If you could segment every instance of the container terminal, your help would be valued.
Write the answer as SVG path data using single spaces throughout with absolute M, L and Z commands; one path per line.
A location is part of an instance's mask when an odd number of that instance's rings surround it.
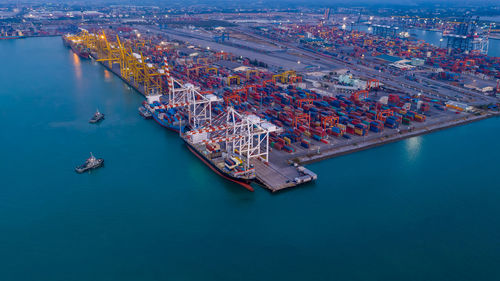
M 482 45 L 451 43 L 445 49 L 420 41 L 409 40 L 397 33 L 368 33 L 345 27 L 345 18 L 337 18 L 326 13 L 321 18 L 305 22 L 296 18 L 287 24 L 267 25 L 252 20 L 227 27 L 201 28 L 153 25 L 110 25 L 105 28 L 94 25 L 81 26 L 78 33 L 63 35 L 63 43 L 83 59 L 95 59 L 146 98 L 139 112 L 180 136 L 190 151 L 217 174 L 252 191 L 251 183 L 256 182 L 273 192 L 293 187 L 316 180 L 318 176 L 303 165 L 316 161 L 497 115 L 500 71 L 500 58 L 486 55 Z M 455 26 L 460 33 L 464 27 Z M 374 24 L 375 29 L 386 28 Z

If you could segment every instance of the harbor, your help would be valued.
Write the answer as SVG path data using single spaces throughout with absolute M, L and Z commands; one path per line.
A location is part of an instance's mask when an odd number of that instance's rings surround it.
M 337 78 L 342 84 L 334 84 L 337 94 L 315 88 L 315 81 L 309 86 L 311 73 L 298 74 L 294 69 L 278 73 L 265 68 L 248 66 L 248 60 L 220 50 L 185 45 L 180 41 L 167 41 L 158 35 L 145 35 L 132 30 L 120 29 L 121 38 L 111 30 L 97 30 L 93 33 L 84 29 L 77 35 L 68 35 L 63 38 L 64 43 L 83 59 L 90 57 L 101 64 L 146 98 L 142 108 L 151 114 L 154 120 L 163 127 L 181 135 L 190 151 L 194 153 L 211 169 L 219 175 L 252 191 L 250 181 L 255 181 L 272 192 L 290 188 L 316 180 L 319 176 L 301 165 L 411 137 L 497 115 L 496 111 L 480 109 L 459 101 L 443 99 L 446 95 L 397 93 L 398 89 L 374 78 L 356 78 L 351 74 L 342 74 Z M 367 83 L 359 91 L 351 84 Z M 106 38 L 116 38 L 110 42 Z

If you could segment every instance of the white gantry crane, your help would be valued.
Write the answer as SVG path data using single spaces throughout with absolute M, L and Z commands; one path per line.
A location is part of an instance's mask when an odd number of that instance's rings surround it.
M 186 136 L 193 144 L 200 143 L 208 144 L 213 143 L 224 143 L 226 151 L 232 154 L 236 154 L 246 159 L 245 164 L 248 170 L 251 160 L 255 159 L 268 162 L 269 156 L 269 134 L 280 129 L 273 124 L 265 121 L 255 115 L 246 115 L 238 113 L 234 108 L 228 107 L 226 111 L 218 116 L 212 117 L 212 103 L 221 101 L 220 98 L 213 94 L 202 94 L 191 84 L 183 84 L 170 76 L 169 67 L 165 58 L 164 69 L 168 80 L 168 104 L 164 107 L 169 108 L 182 107 L 186 109 L 189 117 L 189 123 L 191 130 L 186 132 Z
M 187 109 L 189 121 L 191 128 L 198 128 L 205 125 L 210 125 L 212 120 L 211 103 L 221 101 L 216 95 L 210 94 L 202 94 L 191 84 L 183 84 L 171 77 L 170 73 L 170 69 L 166 58 L 164 58 L 164 70 L 166 74 L 168 86 L 168 103 L 167 108 L 186 107 Z
M 243 115 L 237 112 L 234 108 L 228 107 L 226 112 L 218 116 L 212 120 L 212 124 L 203 127 L 199 129 L 193 130 L 186 133 L 187 137 L 194 143 L 203 143 L 207 144 L 218 143 L 224 143 L 227 152 L 236 154 L 245 158 L 245 165 L 249 168 L 251 161 L 255 159 L 261 161 L 268 162 L 269 152 L 269 134 L 279 129 L 275 125 L 264 121 L 256 115 Z

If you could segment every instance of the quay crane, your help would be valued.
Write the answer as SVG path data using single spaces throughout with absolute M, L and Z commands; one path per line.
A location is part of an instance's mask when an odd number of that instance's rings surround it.
M 66 39 L 79 44 L 90 51 L 91 56 L 111 70 L 115 64 L 119 64 L 121 77 L 127 81 L 131 85 L 142 90 L 145 96 L 162 94 L 162 77 L 166 75 L 165 71 L 157 68 L 151 63 L 147 63 L 148 58 L 146 58 L 140 53 L 134 52 L 139 50 L 141 46 L 132 46 L 130 42 L 122 43 L 117 35 L 116 42 L 109 42 L 104 31 L 97 33 L 90 33 L 86 30 L 82 29 L 79 34 L 66 36 Z
M 269 134 L 277 130 L 276 126 L 268 126 L 271 125 L 254 115 L 246 115 L 238 113 L 234 108 L 228 106 L 227 111 L 212 120 L 212 124 L 204 126 L 198 129 L 193 130 L 186 132 L 186 137 L 194 143 L 212 144 L 215 143 L 224 143 L 227 151 L 230 153 L 235 153 L 246 158 L 245 167 L 249 169 L 251 164 L 252 159 L 262 160 L 268 163 L 269 149 Z

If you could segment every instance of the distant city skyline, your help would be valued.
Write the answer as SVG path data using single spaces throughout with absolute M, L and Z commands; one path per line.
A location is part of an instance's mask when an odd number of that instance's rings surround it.
M 261 5 L 280 5 L 287 4 L 295 6 L 310 6 L 314 7 L 321 6 L 334 6 L 343 5 L 349 7 L 360 5 L 368 6 L 375 5 L 379 6 L 384 5 L 399 7 L 421 7 L 437 5 L 446 7 L 453 6 L 475 7 L 494 6 L 499 6 L 498 1 L 492 0 L 481 0 L 477 1 L 471 0 L 379 0 L 375 1 L 367 0 L 353 0 L 348 2 L 337 0 L 316 0 L 312 1 L 300 0 L 262 0 L 250 3 L 246 1 L 235 0 L 196 0 L 178 1 L 156 0 L 126 0 L 122 1 L 114 0 L 53 0 L 49 3 L 42 0 L 5 0 L 3 4 L 39 4 L 43 3 L 48 5 L 60 3 L 77 5 L 82 4 L 88 5 L 111 4 L 122 5 L 126 4 L 143 5 L 154 5 L 165 6 L 181 4 L 209 4 L 216 6 L 230 3 L 234 5 L 240 5 L 243 7 Z

